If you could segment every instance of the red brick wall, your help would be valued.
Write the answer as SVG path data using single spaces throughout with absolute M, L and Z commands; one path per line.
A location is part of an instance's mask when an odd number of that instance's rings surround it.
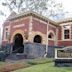
M 11 21 L 10 23 L 7 22 L 5 22 L 4 27 L 9 25 L 9 24 L 11 24 L 11 31 L 10 31 L 10 36 L 12 36 L 13 33 L 14 33 L 15 30 L 17 30 L 17 29 L 21 29 L 23 32 L 25 29 L 27 29 L 27 34 L 29 30 L 29 21 L 30 21 L 30 18 L 26 18 L 26 19 L 19 19 L 18 21 Z M 34 18 L 34 17 L 32 21 L 33 24 L 33 31 L 39 31 L 42 32 L 43 34 L 47 34 L 47 24 L 44 23 L 45 23 L 39 20 Z M 53 30 L 56 36 L 56 27 L 52 26 L 52 25 L 49 25 L 48 30 Z M 15 25 L 21 25 L 21 24 L 25 24 L 25 26 L 19 28 L 13 28 Z M 52 45 L 53 46 L 54 45 L 54 41 L 51 41 L 49 40 L 49 45 Z M 60 34 L 61 32 L 59 32 L 58 38 L 61 38 Z M 3 41 L 3 44 L 5 44 L 7 42 Z M 59 28 L 60 29 L 60 28 Z M 60 31 L 60 30 L 59 31 Z M 59 36 L 60 36 L 60 37 Z
M 71 25 L 71 40 L 72 38 L 72 23 Z
M 23 31 L 26 29 L 28 33 L 29 27 L 29 18 L 26 19 L 20 20 L 17 21 L 19 22 L 11 22 L 11 36 L 13 34 L 15 30 L 21 29 Z M 23 24 L 25 25 L 23 27 L 13 28 L 13 26 L 18 25 L 20 25 Z
M 54 41 L 50 40 L 49 39 L 48 45 L 50 46 L 54 46 Z
M 49 25 L 48 30 L 52 30 L 56 35 L 56 27 L 55 27 L 51 25 Z
M 20 20 L 22 19 L 20 19 L 17 21 L 5 22 L 3 27 L 8 26 L 11 24 L 10 31 L 10 39 L 15 30 L 20 29 L 23 31 L 26 29 L 28 34 L 29 27 L 29 23 L 30 19 L 28 18 L 24 19 Z M 20 27 L 16 28 L 13 28 L 13 26 L 17 25 L 21 25 L 22 24 L 26 24 L 24 26 L 19 28 Z M 7 42 L 8 41 L 2 41 L 2 45 L 5 45 Z M 3 30 L 3 35 L 2 40 L 4 37 L 4 27 Z
M 47 33 L 47 25 L 42 22 L 38 21 L 40 20 L 33 19 L 33 23 L 32 21 L 33 25 L 33 31 L 39 31 L 45 34 Z
M 72 41 L 59 41 L 58 44 L 58 46 L 72 46 Z
M 62 32 L 62 28 L 60 27 L 58 27 L 58 40 L 61 40 L 62 35 L 61 37 Z

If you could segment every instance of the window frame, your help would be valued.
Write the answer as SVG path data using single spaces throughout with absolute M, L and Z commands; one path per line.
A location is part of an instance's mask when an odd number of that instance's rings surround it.
M 10 33 L 10 26 L 5 26 L 4 29 L 4 35 L 3 40 L 6 41 L 8 40 L 8 35 L 6 38 L 6 35 L 7 31 L 9 35 Z M 7 30 L 6 31 L 6 29 L 7 29 Z
M 69 25 L 63 25 L 62 28 L 62 40 L 70 40 L 70 28 L 72 27 L 68 28 L 64 28 L 64 26 L 71 26 Z M 66 39 L 65 36 L 64 32 L 65 30 L 69 30 L 69 38 Z

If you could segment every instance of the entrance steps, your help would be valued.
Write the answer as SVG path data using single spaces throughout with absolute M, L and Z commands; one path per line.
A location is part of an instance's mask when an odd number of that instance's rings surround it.
M 26 59 L 27 58 L 25 54 L 21 53 L 13 53 L 9 55 L 5 58 L 7 59 L 14 60 Z

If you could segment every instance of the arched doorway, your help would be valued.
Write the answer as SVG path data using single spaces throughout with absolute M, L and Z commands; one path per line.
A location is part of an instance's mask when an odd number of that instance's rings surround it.
M 42 41 L 42 37 L 40 35 L 36 35 L 34 38 L 34 42 L 37 43 L 41 43 Z
M 18 33 L 18 35 L 17 33 L 14 37 L 13 44 L 13 48 L 12 52 L 15 53 L 23 53 L 24 51 L 23 39 L 22 35 Z

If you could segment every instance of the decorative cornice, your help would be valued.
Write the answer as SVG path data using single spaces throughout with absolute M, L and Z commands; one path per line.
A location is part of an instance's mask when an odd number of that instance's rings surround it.
M 11 21 L 14 20 L 25 17 L 30 16 L 32 16 L 44 21 L 47 23 L 48 23 L 48 21 L 52 24 L 56 26 L 58 26 L 58 24 L 54 21 L 51 20 L 46 17 L 39 14 L 33 11 L 27 11 L 29 12 L 20 13 L 22 14 L 17 14 L 14 16 L 8 19 L 9 20 Z
M 49 20 L 49 23 L 55 26 L 59 26 L 61 24 L 65 23 L 72 22 L 72 18 L 64 19 L 58 21 L 54 21 L 47 18 L 48 17 L 42 16 L 42 15 L 37 13 L 33 11 L 29 11 L 25 12 L 11 16 L 5 21 L 10 21 L 14 20 L 25 17 L 30 16 L 32 16 L 37 18 L 47 23 L 48 23 Z
M 56 22 L 57 24 L 61 24 L 65 23 L 72 22 L 72 18 L 66 18 L 68 19 L 63 19 Z

